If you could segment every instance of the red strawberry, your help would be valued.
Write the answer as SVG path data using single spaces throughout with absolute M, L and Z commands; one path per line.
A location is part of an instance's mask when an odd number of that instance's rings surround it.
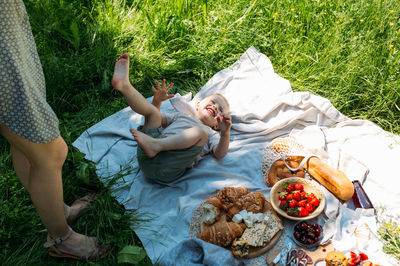
M 304 207 L 300 207 L 298 208 L 299 216 L 304 217 L 308 216 L 309 214 L 309 213 Z
M 297 182 L 294 186 L 296 191 L 297 190 L 301 192 L 302 191 L 303 191 L 304 188 L 302 184 L 298 183 Z
M 359 255 L 361 259 L 361 261 L 366 260 L 368 260 L 368 256 L 364 253 L 360 253 Z
M 289 193 L 288 195 L 287 193 L 286 200 L 288 200 L 289 201 L 293 199 L 293 194 Z
M 361 262 L 361 258 L 358 254 L 355 258 L 348 258 L 347 261 L 349 266 L 355 266 L 359 263 Z
M 286 200 L 282 200 L 280 203 L 279 207 L 283 210 L 287 210 L 288 206 L 288 202 Z
M 311 202 L 312 199 L 316 198 L 314 194 L 312 193 L 311 193 L 307 195 L 307 201 L 310 202 Z
M 283 192 L 279 192 L 278 195 L 279 200 L 283 200 L 286 199 L 287 192 L 285 191 L 281 191 Z
M 292 208 L 296 208 L 298 206 L 298 202 L 296 200 L 293 200 L 289 201 L 289 207 Z
M 290 208 L 286 211 L 287 215 L 297 217 L 299 216 L 299 213 L 297 209 L 293 208 Z
M 287 184 L 286 189 L 287 192 L 290 192 L 295 190 L 294 187 L 294 185 L 292 184 Z
M 303 191 L 299 194 L 301 194 L 301 198 L 305 200 L 307 197 L 307 196 L 306 192 Z
M 312 199 L 309 203 L 314 206 L 317 207 L 318 207 L 320 203 L 318 199 L 317 198 L 313 198 L 315 199 Z
M 350 256 L 351 258 L 355 258 L 357 255 L 355 252 L 351 251 L 350 252 Z
M 301 199 L 301 195 L 299 191 L 294 191 L 293 194 L 293 199 L 297 200 L 295 201 L 300 201 Z
M 307 203 L 306 200 L 301 200 L 298 202 L 298 206 L 301 207 L 305 207 Z
M 309 203 L 306 203 L 305 208 L 309 213 L 312 213 L 314 211 L 314 207 Z

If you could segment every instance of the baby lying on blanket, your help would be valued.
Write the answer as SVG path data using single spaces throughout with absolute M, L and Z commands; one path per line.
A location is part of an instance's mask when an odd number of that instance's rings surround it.
M 162 102 L 173 97 L 168 93 L 173 84 L 166 87 L 164 79 L 161 86 L 156 82 L 156 88 L 152 87 L 154 94 L 152 105 L 129 83 L 129 55 L 126 53 L 117 58 L 111 85 L 124 96 L 132 110 L 144 116 L 145 121 L 143 126 L 139 126 L 137 130 L 130 129 L 131 133 L 138 144 L 137 156 L 139 165 L 146 178 L 158 183 L 165 184 L 176 180 L 183 175 L 186 169 L 194 165 L 201 157 L 210 152 L 218 159 L 223 158 L 229 149 L 230 131 L 232 123 L 229 114 L 229 103 L 223 95 L 219 94 L 209 95 L 197 104 L 195 109 L 188 104 L 185 112 L 180 112 L 173 115 L 159 113 Z M 215 131 L 220 129 L 220 135 Z

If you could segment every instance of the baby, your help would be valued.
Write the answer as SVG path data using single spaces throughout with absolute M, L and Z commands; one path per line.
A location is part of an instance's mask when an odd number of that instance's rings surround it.
M 168 93 L 173 85 L 165 86 L 165 79 L 161 85 L 156 81 L 156 88 L 152 87 L 154 94 L 152 105 L 129 83 L 129 55 L 126 53 L 117 58 L 112 79 L 112 86 L 122 93 L 130 107 L 136 112 L 145 117 L 144 125 L 130 131 L 138 145 L 137 155 L 140 168 L 148 179 L 158 183 L 165 184 L 176 180 L 183 175 L 186 169 L 192 166 L 205 154 L 212 153 L 216 159 L 222 159 L 228 151 L 230 138 L 231 118 L 229 114 L 229 104 L 225 97 L 220 94 L 211 94 L 196 104 L 196 109 L 187 104 L 183 111 L 172 115 L 159 113 L 162 102 L 173 97 Z M 219 134 L 214 130 L 220 130 Z

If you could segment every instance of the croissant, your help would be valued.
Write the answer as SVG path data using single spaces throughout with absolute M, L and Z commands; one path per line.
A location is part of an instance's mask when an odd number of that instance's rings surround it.
M 251 192 L 247 188 L 241 187 L 225 187 L 225 188 L 219 191 L 216 196 L 221 202 L 224 210 L 227 211 L 231 208 L 238 199 L 244 195 L 245 195 Z
M 219 217 L 221 213 L 222 204 L 220 200 L 216 197 L 212 197 L 207 200 L 203 205 L 203 215 L 202 220 L 205 224 L 210 225 L 216 221 Z
M 240 197 L 228 211 L 227 215 L 230 220 L 234 215 L 238 213 L 242 210 L 246 210 L 248 212 L 259 213 L 263 211 L 265 200 L 264 194 L 260 192 L 257 192 L 253 193 L 249 193 Z
M 232 222 L 225 222 L 219 221 L 210 226 L 200 233 L 197 237 L 205 241 L 216 245 L 225 247 L 232 243 L 234 239 L 242 235 L 246 226 L 244 223 L 239 224 Z
M 208 199 L 205 202 L 205 204 L 210 204 L 216 207 L 217 208 L 222 208 L 222 203 L 219 198 L 215 197 L 212 197 Z

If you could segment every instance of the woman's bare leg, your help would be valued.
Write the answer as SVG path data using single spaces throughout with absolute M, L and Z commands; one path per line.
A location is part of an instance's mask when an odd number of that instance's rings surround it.
M 30 170 L 31 166 L 28 159 L 26 157 L 20 150 L 13 145 L 11 145 L 10 150 L 11 150 L 13 166 L 17 176 L 19 180 L 25 189 L 29 192 L 29 182 Z M 78 199 L 70 206 L 64 203 L 64 215 L 67 219 L 67 221 L 75 221 L 82 211 L 90 205 L 91 201 L 95 201 L 96 196 L 95 192 L 91 194 L 86 196 L 83 199 L 87 198 L 87 200 L 82 200 Z
M 16 172 L 23 185 L 28 191 L 41 219 L 51 236 L 58 237 L 68 233 L 68 226 L 65 219 L 64 212 L 63 191 L 62 187 L 61 170 L 67 154 L 67 147 L 63 139 L 60 137 L 48 143 L 40 144 L 30 142 L 12 132 L 5 127 L 0 125 L 0 133 L 9 141 L 14 153 L 13 158 L 18 159 L 14 164 L 16 168 Z M 29 164 L 30 166 L 29 171 L 25 168 Z
M 14 152 L 13 158 L 17 160 L 13 165 L 17 167 L 16 172 L 20 176 L 19 179 L 30 195 L 33 203 L 43 223 L 47 229 L 50 236 L 54 238 L 65 236 L 69 231 L 64 212 L 63 191 L 62 185 L 61 170 L 67 154 L 68 149 L 63 139 L 59 137 L 54 140 L 44 144 L 38 144 L 30 142 L 14 133 L 2 125 L 0 125 L 0 134 L 4 136 L 9 142 Z M 85 256 L 87 249 L 95 249 L 95 242 L 93 238 L 87 238 L 86 236 L 73 232 L 71 236 L 61 244 L 60 248 L 67 253 L 80 256 Z M 29 171 L 25 168 L 29 164 Z
M 136 90 L 131 84 L 129 80 L 129 55 L 126 53 L 118 57 L 115 64 L 114 72 L 112 80 L 112 85 L 116 90 L 120 91 L 133 111 L 142 115 L 145 117 L 144 129 L 157 128 L 161 126 L 162 119 L 159 110 L 145 99 L 143 95 Z
M 160 151 L 173 150 L 179 150 L 188 148 L 195 145 L 202 147 L 207 142 L 208 136 L 207 132 L 201 126 L 196 126 L 185 130 L 175 135 L 169 136 L 165 138 L 153 138 L 137 130 L 131 129 L 131 133 L 134 137 L 138 144 L 143 150 L 149 158 L 156 156 Z
M 13 145 L 10 145 L 10 147 L 12 158 L 13 166 L 17 176 L 19 180 L 25 189 L 28 190 L 29 188 L 29 182 L 30 168 L 30 164 L 28 160 L 22 152 Z

